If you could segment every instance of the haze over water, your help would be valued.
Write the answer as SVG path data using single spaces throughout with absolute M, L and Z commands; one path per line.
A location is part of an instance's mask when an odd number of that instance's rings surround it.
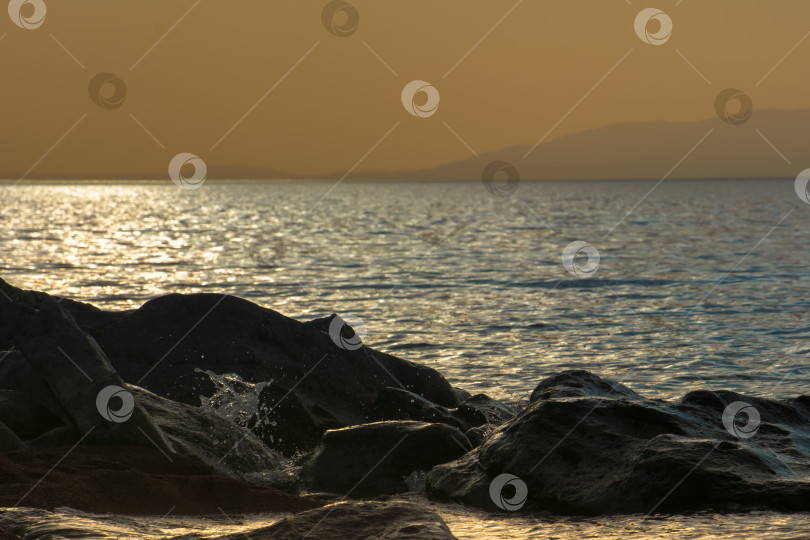
M 807 363 L 808 253 L 808 207 L 795 196 L 792 181 L 664 181 L 622 222 L 622 218 L 654 186 L 653 182 L 521 183 L 510 198 L 490 194 L 480 182 L 420 184 L 343 183 L 322 200 L 332 184 L 206 184 L 197 191 L 180 190 L 173 185 L 30 185 L 0 188 L 4 202 L 0 210 L 1 276 L 14 285 L 83 300 L 106 309 L 131 309 L 160 294 L 203 292 L 234 294 L 304 321 L 335 312 L 359 317 L 367 324 L 366 344 L 438 369 L 455 385 L 511 401 L 523 401 L 542 378 L 565 369 L 584 369 L 618 380 L 649 397 L 673 398 L 698 388 L 729 389 L 755 396 L 793 397 L 807 392 L 810 370 Z M 587 241 L 600 252 L 600 265 L 592 278 L 578 279 L 562 268 L 561 251 L 574 240 Z

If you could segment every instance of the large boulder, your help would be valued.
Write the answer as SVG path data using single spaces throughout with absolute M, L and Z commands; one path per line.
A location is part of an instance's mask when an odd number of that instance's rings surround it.
M 405 492 L 410 489 L 406 479 L 412 472 L 429 470 L 435 465 L 455 460 L 473 448 L 464 434 L 456 428 L 445 425 L 411 421 L 387 421 L 327 431 L 323 437 L 321 445 L 304 467 L 302 475 L 305 486 L 312 491 L 329 492 L 357 498 Z
M 352 350 L 342 348 L 335 343 L 328 333 L 242 299 L 226 295 L 211 294 L 171 295 L 154 298 L 140 308 L 101 328 L 90 330 L 124 378 L 136 382 L 160 395 L 195 404 L 199 395 L 173 384 L 176 377 L 187 376 L 197 370 L 211 370 L 217 373 L 236 373 L 248 381 L 278 381 L 302 395 L 313 396 L 328 394 L 335 397 L 322 405 L 336 417 L 351 422 L 361 421 L 380 389 L 399 382 L 407 388 L 434 402 L 448 406 L 456 406 L 455 397 L 449 384 L 437 371 L 362 346 Z
M 646 399 L 626 387 L 583 371 L 566 372 L 543 381 L 533 393 L 530 404 L 519 416 L 489 435 L 479 448 L 456 461 L 435 467 L 426 478 L 429 495 L 493 510 L 534 510 L 573 514 L 673 512 L 716 510 L 772 509 L 794 511 L 810 511 L 810 445 L 810 397 L 781 401 L 748 397 L 731 392 L 693 392 L 676 402 Z M 762 419 L 757 431 L 744 415 L 758 413 Z M 748 410 L 730 423 L 735 411 L 743 406 Z
M 14 306 L 16 329 L 14 336 L 15 346 L 20 350 L 33 371 L 42 380 L 61 407 L 63 423 L 76 429 L 82 440 L 107 444 L 128 444 L 153 445 L 164 452 L 174 452 L 173 447 L 147 413 L 124 387 L 124 383 L 110 364 L 104 353 L 93 338 L 81 331 L 66 308 L 54 301 L 32 309 L 23 305 Z
M 335 316 L 303 323 L 236 297 L 214 294 L 168 295 L 155 298 L 136 310 L 116 312 L 103 311 L 87 304 L 54 297 L 38 292 L 17 289 L 0 280 L 0 352 L 13 348 L 16 338 L 16 313 L 22 307 L 35 311 L 56 303 L 75 320 L 77 326 L 96 341 L 124 382 L 145 388 L 161 396 L 195 406 L 201 405 L 200 396 L 211 396 L 217 388 L 206 371 L 219 375 L 232 373 L 251 383 L 270 382 L 252 424 L 259 436 L 268 444 L 287 453 L 312 450 L 327 429 L 360 424 L 368 421 L 379 391 L 387 387 L 401 387 L 442 407 L 455 408 L 459 402 L 450 384 L 435 370 L 372 349 L 360 343 L 348 347 L 328 333 Z M 8 361 L 0 362 L 0 389 L 25 387 L 45 395 L 28 366 L 21 365 L 17 352 L 11 352 Z M 53 412 L 59 409 L 57 405 L 48 408 Z
M 382 502 L 369 502 L 341 502 L 290 516 L 269 527 L 250 531 L 249 537 L 256 540 L 299 540 L 304 537 L 313 540 L 381 540 L 452 540 L 456 538 L 438 514 L 427 508 L 413 503 L 396 501 Z M 237 540 L 245 537 L 241 533 L 217 538 L 217 540 Z

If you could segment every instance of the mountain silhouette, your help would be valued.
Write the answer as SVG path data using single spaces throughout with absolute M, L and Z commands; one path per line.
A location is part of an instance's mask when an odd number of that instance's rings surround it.
M 514 146 L 426 169 L 390 171 L 353 171 L 346 180 L 444 181 L 481 179 L 483 169 L 494 160 L 504 161 L 514 166 L 524 180 L 657 179 L 664 178 L 750 178 L 795 177 L 798 172 L 810 166 L 810 110 L 764 110 L 753 112 L 749 120 L 741 125 L 729 124 L 717 117 L 695 122 L 649 122 L 614 124 L 545 141 L 532 149 L 532 144 Z M 337 171 L 329 175 L 309 176 L 297 175 L 269 168 L 235 166 L 208 162 L 208 180 L 286 180 L 307 179 L 328 180 L 341 178 L 346 171 Z M 165 180 L 166 176 L 143 171 L 111 171 L 107 173 L 77 174 L 61 177 L 67 179 L 121 179 Z M 6 174 L 6 178 L 15 179 L 16 174 Z M 30 178 L 44 178 L 35 174 Z

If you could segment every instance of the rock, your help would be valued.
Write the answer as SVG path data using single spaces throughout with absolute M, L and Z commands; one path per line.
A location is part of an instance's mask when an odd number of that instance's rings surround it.
M 472 448 L 463 433 L 457 429 L 446 425 L 411 421 L 387 421 L 327 431 L 324 435 L 320 447 L 304 467 L 302 473 L 304 485 L 310 490 L 335 493 L 356 498 L 406 492 L 410 489 L 404 478 L 418 470 L 428 470 L 437 464 L 449 462 L 462 456 Z
M 540 400 L 555 398 L 576 397 L 607 397 L 622 398 L 632 400 L 642 400 L 642 397 L 627 387 L 617 382 L 605 380 L 594 374 L 584 370 L 570 370 L 552 376 L 540 382 L 530 395 L 530 403 Z
M 0 349 L 10 349 L 14 344 L 13 336 L 15 327 L 14 318 L 17 306 L 23 306 L 35 310 L 45 306 L 56 304 L 60 305 L 82 321 L 82 326 L 86 326 L 103 324 L 118 317 L 120 313 L 110 312 L 105 312 L 92 305 L 65 298 L 53 296 L 43 292 L 22 290 L 12 286 L 0 278 Z
M 174 395 L 164 376 L 209 369 L 218 373 L 236 373 L 250 382 L 277 380 L 291 388 L 298 382 L 297 391 L 307 394 L 309 388 L 321 388 L 325 384 L 347 396 L 346 402 L 363 402 L 370 405 L 384 382 L 391 383 L 396 378 L 419 394 L 435 402 L 456 405 L 450 385 L 434 370 L 381 353 L 372 353 L 371 349 L 345 350 L 335 345 L 327 334 L 315 328 L 238 298 L 226 295 L 208 294 L 179 295 L 173 294 L 156 298 L 93 333 L 114 363 L 122 363 L 120 371 L 126 380 L 143 378 L 145 386 L 156 393 L 195 404 L 196 395 Z M 342 406 L 343 413 L 354 416 L 354 406 Z M 131 346 L 135 342 L 143 346 L 136 356 Z
M 236 297 L 215 294 L 165 295 L 147 302 L 138 310 L 106 312 L 89 305 L 36 292 L 17 289 L 0 280 L 0 349 L 14 346 L 20 310 L 41 310 L 58 303 L 81 330 L 91 335 L 124 381 L 147 389 L 161 396 L 195 406 L 201 405 L 200 397 L 213 395 L 216 388 L 205 370 L 219 375 L 233 373 L 252 383 L 273 382 L 263 401 L 264 411 L 256 411 L 256 432 L 265 440 L 289 453 L 312 451 L 326 429 L 360 424 L 366 421 L 379 391 L 390 386 L 400 386 L 440 406 L 454 408 L 459 402 L 449 383 L 436 370 L 361 346 L 348 350 L 337 345 L 327 333 L 334 316 L 304 324 Z M 63 404 L 48 398 L 49 391 L 15 351 L 0 364 L 0 388 L 29 390 L 65 423 L 74 422 L 62 412 Z
M 411 420 L 446 424 L 457 428 L 463 431 L 469 430 L 473 427 L 486 426 L 498 426 L 515 417 L 516 413 L 512 408 L 485 395 L 481 394 L 469 397 L 455 409 L 449 409 L 433 403 L 422 397 L 402 389 L 389 387 L 380 391 L 369 417 L 370 421 L 397 420 Z
M 471 426 L 479 426 L 488 425 L 499 426 L 508 421 L 513 419 L 516 415 L 516 411 L 507 405 L 491 398 L 483 394 L 478 394 L 467 399 L 462 403 L 458 407 L 454 413 L 455 417 L 465 422 Z
M 259 405 L 257 413 L 251 418 L 247 424 L 268 447 L 276 449 L 290 456 L 309 451 L 317 446 L 325 429 L 342 428 L 345 424 L 336 418 L 327 410 L 323 409 L 304 395 L 300 395 L 279 383 L 273 382 L 261 390 L 259 397 Z
M 327 334 L 312 325 L 308 325 L 235 297 L 211 294 L 173 295 L 159 297 L 103 326 L 94 326 L 90 330 L 124 380 L 146 388 L 159 395 L 198 406 L 201 392 L 199 385 L 178 384 L 197 370 L 209 370 L 217 374 L 234 373 L 252 383 L 268 381 L 291 392 L 290 397 L 301 406 L 296 414 L 305 413 L 310 417 L 304 423 L 311 423 L 320 434 L 331 427 L 355 425 L 365 422 L 380 389 L 402 385 L 410 391 L 442 406 L 455 407 L 458 403 L 450 385 L 437 371 L 363 346 L 355 350 L 339 348 Z M 274 425 L 274 435 L 302 451 L 311 450 L 317 441 L 308 436 L 298 442 L 300 423 L 289 421 L 278 409 L 266 418 L 267 422 Z
M 200 408 L 169 400 L 138 387 L 128 386 L 128 388 L 147 412 L 178 453 L 194 456 L 220 472 L 229 476 L 241 478 L 252 474 L 280 469 L 286 464 L 283 457 L 267 447 L 248 429 L 237 425 L 227 419 L 207 413 Z
M 457 428 L 464 431 L 477 424 L 471 424 L 456 418 L 451 410 L 431 402 L 423 397 L 399 388 L 388 387 L 380 390 L 369 417 L 369 421 L 400 420 L 410 420 L 434 423 L 443 423 Z
M 341 502 L 290 516 L 269 527 L 249 531 L 249 536 L 254 540 L 299 540 L 304 537 L 313 540 L 379 540 L 451 540 L 456 538 L 438 514 L 431 510 L 413 503 L 394 501 L 387 502 Z M 217 540 L 239 540 L 244 537 L 241 533 L 218 538 Z
M 44 448 L 47 447 L 68 446 L 77 442 L 79 438 L 75 429 L 71 426 L 63 425 L 47 431 L 26 442 L 27 446 Z
M 14 336 L 16 346 L 22 353 L 34 372 L 41 378 L 58 402 L 67 418 L 67 423 L 90 442 L 111 443 L 151 444 L 167 453 L 174 449 L 145 411 L 123 387 L 124 383 L 115 371 L 98 345 L 91 337 L 81 331 L 65 308 L 56 303 L 42 303 L 37 311 L 21 305 L 17 307 L 17 330 Z
M 4 423 L 0 420 L 0 452 L 25 448 L 26 444 L 17 436 L 17 434 Z
M 251 486 L 241 481 L 225 477 L 195 457 L 173 454 L 170 462 L 165 455 L 153 447 L 80 445 L 75 447 L 37 448 L 0 453 L 0 508 L 16 506 L 34 507 L 48 510 L 66 506 L 87 512 L 135 515 L 163 515 L 169 512 L 188 515 L 221 515 L 220 507 L 226 513 L 298 512 L 322 506 L 322 502 L 310 498 L 293 496 L 274 489 Z M 36 537 L 58 538 L 65 535 L 64 523 L 60 523 L 62 529 L 47 536 L 41 528 Z M 143 529 L 126 536 L 134 538 L 142 537 Z M 8 530 L 5 521 L 1 528 Z M 18 534 L 32 531 L 18 530 Z M 0 520 L 6 517 L 0 513 Z
M 465 435 L 470 442 L 475 449 L 482 444 L 485 437 L 486 433 L 482 428 L 478 427 L 474 427 L 466 431 Z
M 69 422 L 69 418 L 44 382 L 33 370 L 31 366 L 25 359 L 21 352 L 15 349 L 11 349 L 0 355 L 0 390 L 10 391 L 23 396 L 29 403 L 33 403 L 46 409 L 49 414 L 57 418 L 62 422 Z M 34 424 L 27 424 L 25 429 L 35 431 L 48 428 L 46 426 L 38 426 Z
M 336 324 L 335 328 L 339 329 L 339 336 L 344 339 L 349 340 L 353 339 L 358 340 L 362 343 L 361 336 L 357 334 L 355 329 L 351 326 L 352 325 L 337 314 L 333 313 L 332 315 L 311 320 L 304 323 L 307 326 L 314 328 L 323 333 L 329 334 L 332 339 L 336 337 L 331 335 L 333 328 L 332 324 Z M 336 318 L 341 320 L 335 322 Z
M 523 483 L 528 491 L 524 509 L 579 514 L 762 510 L 810 511 L 810 446 L 810 410 L 806 397 L 783 401 L 753 398 L 730 392 L 694 392 L 675 402 L 646 399 L 625 387 L 583 371 L 562 373 L 542 382 L 533 393 L 530 405 L 517 417 L 494 431 L 477 449 L 454 462 L 437 466 L 428 474 L 427 491 L 432 496 L 499 511 L 489 491 L 493 481 L 502 474 L 516 475 L 517 481 L 507 482 L 498 493 L 515 508 L 522 508 L 518 487 Z M 725 406 L 738 401 L 748 403 L 758 410 L 762 418 L 757 434 L 749 438 L 738 438 L 725 429 L 722 418 Z
M 452 390 L 458 402 L 460 403 L 472 397 L 472 394 L 466 390 L 457 387 L 453 387 Z
M 13 431 L 21 440 L 30 440 L 54 428 L 64 425 L 62 421 L 34 399 L 28 399 L 24 393 L 12 390 L 0 390 L 0 421 Z

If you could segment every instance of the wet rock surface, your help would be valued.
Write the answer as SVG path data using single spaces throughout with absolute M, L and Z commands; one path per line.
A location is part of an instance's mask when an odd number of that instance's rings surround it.
M 533 393 L 531 403 L 520 415 L 489 435 L 480 447 L 454 462 L 436 466 L 427 477 L 427 490 L 432 496 L 499 511 L 495 501 L 512 510 L 521 509 L 569 514 L 684 512 L 712 509 L 733 511 L 769 508 L 790 511 L 810 511 L 810 404 L 807 397 L 783 401 L 748 397 L 731 392 L 693 392 L 674 402 L 645 399 L 626 387 L 583 371 L 561 373 L 542 382 Z M 723 424 L 724 410 L 736 401 L 755 407 L 762 419 L 755 434 L 747 437 L 734 436 Z M 492 482 L 502 474 L 514 475 L 518 480 L 491 494 Z M 519 483 L 525 484 L 525 493 L 518 494 Z M 734 425 L 747 424 L 744 416 Z
M 248 474 L 279 469 L 285 466 L 284 457 L 265 445 L 250 431 L 235 425 L 227 419 L 207 413 L 199 408 L 169 400 L 137 387 L 129 387 L 137 400 L 150 415 L 156 425 L 179 453 L 194 456 L 224 474 L 237 478 Z
M 303 469 L 303 481 L 308 490 L 334 493 L 356 498 L 406 492 L 410 489 L 405 478 L 415 471 L 431 469 L 435 465 L 457 459 L 473 448 L 463 433 L 456 428 L 441 424 L 410 421 L 389 421 L 374 423 L 328 431 L 323 436 L 321 445 Z
M 110 512 L 131 515 L 163 515 L 169 512 L 192 515 L 219 514 L 221 508 L 228 512 L 295 512 L 322 506 L 322 502 L 310 498 L 293 496 L 270 488 L 255 487 L 227 477 L 193 456 L 175 455 L 168 457 L 154 448 L 126 446 L 92 446 L 80 445 L 71 450 L 67 447 L 42 448 L 0 453 L 0 507 L 26 506 L 51 510 L 63 506 L 96 513 Z M 35 489 L 31 488 L 41 478 Z
M 461 419 L 471 426 L 475 427 L 488 426 L 499 426 L 512 419 L 516 416 L 517 412 L 510 406 L 493 399 L 483 394 L 478 394 L 468 398 L 461 403 L 455 411 L 455 417 Z
M 345 424 L 313 401 L 280 383 L 274 382 L 262 389 L 259 395 L 259 403 L 256 414 L 246 423 L 265 444 L 288 455 L 293 455 L 301 451 L 311 450 L 317 446 L 325 430 L 343 427 Z
M 440 406 L 418 395 L 399 388 L 388 387 L 380 390 L 375 401 L 374 406 L 369 416 L 369 421 L 398 420 L 410 420 L 446 424 L 464 431 L 477 424 L 472 424 L 454 415 L 455 410 Z
M 400 420 L 411 420 L 445 424 L 459 429 L 466 432 L 474 428 L 482 427 L 486 430 L 493 426 L 498 426 L 515 417 L 516 411 L 509 406 L 482 394 L 466 397 L 456 408 L 450 409 L 431 402 L 420 396 L 400 388 L 393 388 L 389 387 L 380 391 L 375 401 L 375 405 L 369 417 L 369 421 Z

